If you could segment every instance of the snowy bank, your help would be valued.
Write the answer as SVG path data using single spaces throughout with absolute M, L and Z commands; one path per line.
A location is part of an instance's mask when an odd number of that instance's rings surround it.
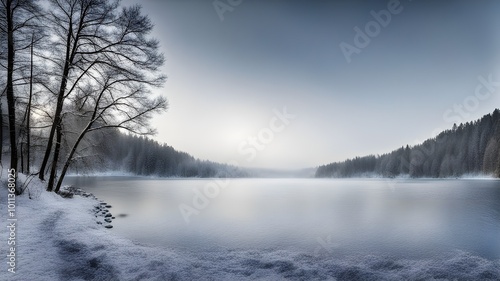
M 160 249 L 136 244 L 129 240 L 119 237 L 101 225 L 97 224 L 94 209 L 98 203 L 95 199 L 78 196 L 68 199 L 43 191 L 43 184 L 33 179 L 26 193 L 17 198 L 17 231 L 16 274 L 8 272 L 4 261 L 0 280 L 38 280 L 42 281 L 67 280 L 382 280 L 500 280 L 500 260 L 492 261 L 459 251 L 438 258 L 422 260 L 399 260 L 395 258 L 376 256 L 337 257 L 327 254 L 320 256 L 309 253 L 278 250 L 258 251 L 241 251 L 217 248 L 207 251 L 191 252 L 178 249 Z M 1 208 L 2 219 L 7 212 L 6 189 L 0 188 Z M 2 226 L 0 236 L 5 238 L 0 247 L 2 253 L 7 253 L 7 228 Z M 1 186 L 7 186 L 4 179 Z

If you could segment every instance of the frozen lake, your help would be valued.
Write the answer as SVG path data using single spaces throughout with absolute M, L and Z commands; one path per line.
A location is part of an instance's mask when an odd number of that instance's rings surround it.
M 457 250 L 464 251 L 489 259 L 500 259 L 500 180 L 367 180 L 303 179 L 153 179 L 118 177 L 81 177 L 68 179 L 66 183 L 81 187 L 112 205 L 111 212 L 117 217 L 113 222 L 114 227 L 111 231 L 142 244 L 187 250 L 210 251 L 217 249 L 245 250 L 258 249 L 273 251 L 278 250 L 293 250 L 316 256 L 380 255 L 407 258 L 428 258 Z

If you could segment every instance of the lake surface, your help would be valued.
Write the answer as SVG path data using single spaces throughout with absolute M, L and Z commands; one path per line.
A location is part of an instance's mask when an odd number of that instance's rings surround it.
M 160 247 L 202 251 L 216 249 L 252 250 L 293 250 L 316 256 L 388 255 L 393 257 L 426 258 L 459 250 L 490 259 L 500 259 L 500 180 L 398 180 L 368 179 L 364 180 L 310 179 L 156 179 L 121 177 L 69 177 L 65 183 L 81 187 L 112 205 L 111 211 L 116 218 L 110 231 L 140 243 Z

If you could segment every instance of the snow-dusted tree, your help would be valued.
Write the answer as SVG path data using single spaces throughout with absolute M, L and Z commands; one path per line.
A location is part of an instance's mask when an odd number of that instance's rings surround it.
M 19 79 L 19 96 L 17 100 L 20 113 L 19 132 L 19 148 L 21 164 L 20 167 L 21 172 L 31 173 L 32 147 L 41 145 L 38 143 L 34 143 L 32 134 L 33 124 L 32 120 L 34 115 L 33 111 L 41 106 L 37 102 L 37 98 L 42 95 L 40 84 L 44 82 L 43 72 L 39 71 L 43 68 L 43 62 L 39 60 L 38 55 L 34 52 L 43 53 L 42 41 L 44 38 L 44 31 L 41 25 L 41 21 L 37 21 L 39 25 L 32 27 L 32 33 L 26 36 L 26 52 L 20 52 L 19 64 L 23 65 L 19 69 L 20 74 Z
M 18 75 L 19 71 L 23 66 L 18 63 L 17 54 L 20 52 L 29 48 L 30 36 L 35 28 L 39 27 L 37 23 L 40 13 L 40 7 L 37 0 L 0 0 L 0 41 L 3 45 L 2 48 L 6 49 L 5 56 L 2 56 L 5 61 L 1 66 L 5 68 L 6 76 L 5 91 L 7 103 L 9 131 L 10 149 L 10 167 L 16 171 L 16 178 L 17 176 L 18 158 L 17 135 L 16 131 L 17 127 L 16 116 L 16 102 L 17 94 L 15 94 L 16 82 L 23 80 L 22 76 Z M 20 193 L 19 189 L 15 192 Z
M 84 137 L 87 133 L 95 130 L 97 126 L 101 128 L 120 127 L 149 134 L 150 130 L 142 130 L 139 125 L 145 125 L 150 114 L 165 107 L 165 99 L 153 97 L 149 92 L 150 88 L 162 85 L 165 79 L 158 69 L 164 62 L 163 55 L 158 52 L 158 42 L 148 37 L 153 27 L 147 16 L 142 15 L 138 6 L 120 9 L 119 1 L 99 0 L 50 0 L 49 24 L 52 35 L 53 53 L 47 54 L 46 59 L 52 62 L 51 74 L 55 83 L 47 85 L 47 90 L 53 94 L 54 100 L 53 120 L 39 174 L 40 179 L 44 179 L 50 156 L 53 158 L 47 190 L 51 190 L 55 182 L 61 154 L 61 141 L 63 137 L 63 117 L 73 114 L 85 119 L 90 127 L 79 133 Z M 77 110 L 69 104 L 79 104 L 82 106 Z M 60 179 L 61 181 L 67 168 L 63 167 Z M 71 162 L 71 156 L 69 162 L 65 160 L 64 167 Z M 77 140 L 76 147 L 81 143 Z M 54 146 L 54 135 L 56 139 Z
M 320 166 L 316 173 L 316 177 L 347 177 L 365 172 L 375 172 L 381 175 L 390 177 L 399 174 L 408 174 L 412 177 L 454 177 L 466 174 L 493 174 L 500 177 L 500 110 L 496 109 L 492 114 L 488 114 L 479 120 L 458 125 L 454 124 L 452 129 L 446 130 L 434 138 L 429 139 L 421 144 L 396 150 L 392 152 L 373 158 L 375 165 L 363 165 L 364 162 L 368 163 L 373 156 L 362 157 L 331 164 Z
M 498 164 L 500 156 L 498 141 L 500 141 L 496 139 L 491 139 L 488 144 L 486 149 L 485 156 L 483 163 L 483 169 L 486 174 L 494 174 L 496 171 Z
M 69 152 L 66 158 L 58 181 L 55 190 L 57 192 L 70 165 L 73 160 L 79 146 L 86 135 L 93 132 L 110 128 L 119 128 L 128 130 L 138 134 L 150 134 L 154 132 L 149 123 L 150 118 L 153 113 L 166 109 L 167 104 L 165 99 L 160 96 L 155 96 L 144 86 L 144 82 L 128 77 L 128 75 L 110 70 L 109 73 L 104 73 L 100 74 L 101 84 L 97 84 L 93 87 L 89 87 L 82 95 L 77 97 L 78 102 L 84 99 L 84 102 L 79 110 L 68 113 L 77 116 L 79 120 L 85 120 L 85 125 L 76 135 L 76 139 L 72 144 Z
M 78 85 L 80 80 L 86 78 L 96 62 L 92 55 L 84 55 L 88 52 L 95 52 L 103 46 L 93 44 L 96 40 L 105 40 L 110 28 L 114 25 L 115 17 L 113 13 L 118 7 L 118 1 L 92 0 L 48 0 L 50 13 L 47 18 L 47 26 L 50 30 L 51 38 L 52 52 L 46 55 L 45 59 L 53 65 L 47 75 L 53 77 L 53 83 L 45 85 L 46 89 L 53 95 L 55 106 L 53 114 L 51 127 L 45 152 L 40 168 L 39 178 L 44 181 L 46 169 L 53 147 L 53 139 L 57 132 L 57 138 L 54 152 L 53 171 L 56 172 L 62 134 L 61 130 L 62 122 L 61 118 L 63 110 L 64 101 Z
M 88 133 L 107 128 L 120 128 L 140 134 L 150 134 L 155 131 L 148 124 L 151 114 L 166 109 L 167 103 L 163 97 L 153 95 L 150 90 L 163 84 L 166 78 L 159 71 L 164 62 L 163 56 L 158 50 L 158 42 L 148 37 L 153 27 L 148 17 L 142 14 L 138 5 L 118 10 L 118 2 L 99 0 L 52 0 L 53 5 L 58 4 L 59 12 L 53 12 L 52 17 L 63 23 L 54 28 L 61 34 L 67 34 L 66 43 L 62 42 L 63 36 L 55 41 L 67 48 L 66 59 L 55 66 L 63 66 L 63 74 L 58 92 L 54 120 L 45 155 L 50 154 L 54 132 L 56 137 L 51 170 L 47 189 L 51 191 L 56 178 L 61 149 L 60 145 L 64 131 L 62 127 L 65 116 L 74 115 L 86 123 L 80 132 L 74 132 L 78 136 L 69 150 L 64 163 L 55 191 L 59 190 L 65 174 L 82 140 Z M 42 166 L 40 175 L 46 168 Z M 45 156 L 42 165 L 47 161 Z

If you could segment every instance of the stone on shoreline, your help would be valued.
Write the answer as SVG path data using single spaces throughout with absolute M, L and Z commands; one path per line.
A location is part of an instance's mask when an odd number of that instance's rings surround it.
M 114 218 L 108 209 L 112 207 L 111 205 L 99 199 L 91 193 L 85 191 L 79 188 L 74 187 L 70 186 L 65 186 L 60 190 L 59 195 L 64 198 L 73 198 L 74 195 L 77 195 L 88 198 L 91 198 L 97 201 L 93 209 L 96 219 L 97 217 L 96 224 L 102 225 L 106 228 L 110 228 L 114 227 L 110 224 Z M 104 220 L 98 218 L 103 216 Z

